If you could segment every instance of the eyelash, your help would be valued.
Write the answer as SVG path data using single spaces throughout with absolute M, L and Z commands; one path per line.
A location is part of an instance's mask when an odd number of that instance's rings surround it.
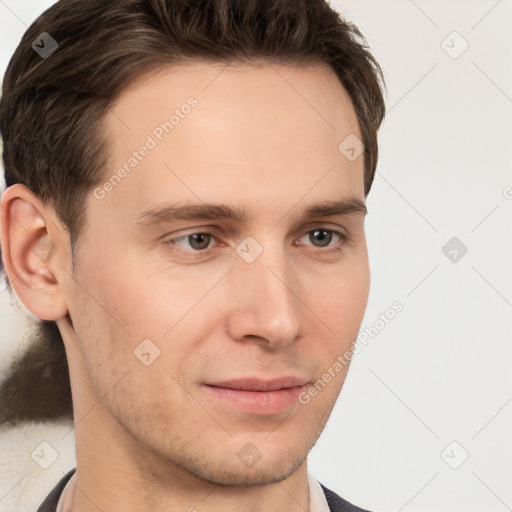
M 327 228 L 321 227 L 313 227 L 302 233 L 299 239 L 307 235 L 316 231 L 321 231 L 333 234 L 339 237 L 340 241 L 332 247 L 327 249 L 320 247 L 315 248 L 325 254 L 339 253 L 345 244 L 350 241 L 350 236 L 342 232 Z M 216 239 L 217 237 L 215 232 L 207 230 L 203 230 L 190 233 L 164 241 L 164 245 L 177 245 L 176 242 L 181 240 L 185 240 L 190 236 L 199 234 L 208 235 Z M 201 255 L 208 253 L 212 248 L 208 247 L 202 250 L 186 249 L 179 252 L 194 253 Z

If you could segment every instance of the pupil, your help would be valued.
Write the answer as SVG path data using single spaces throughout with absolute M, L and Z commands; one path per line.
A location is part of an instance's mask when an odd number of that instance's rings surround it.
M 207 247 L 209 243 L 210 239 L 210 235 L 202 233 L 198 233 L 200 234 L 196 234 L 190 235 L 189 239 L 191 239 L 191 247 L 195 248 L 196 249 L 203 249 Z
M 317 237 L 316 240 L 320 242 L 320 246 L 323 247 L 328 246 L 332 238 L 332 233 L 322 230 L 315 230 L 315 231 L 311 233 L 310 237 L 311 239 L 311 236 Z

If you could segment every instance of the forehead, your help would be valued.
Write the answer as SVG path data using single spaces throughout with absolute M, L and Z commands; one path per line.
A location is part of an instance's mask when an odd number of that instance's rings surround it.
M 351 162 L 337 149 L 341 142 L 350 135 L 360 137 L 358 122 L 350 99 L 333 70 L 325 64 L 308 67 L 262 62 L 251 64 L 230 64 L 199 62 L 167 66 L 132 83 L 117 99 L 106 118 L 106 126 L 112 142 L 109 168 L 105 176 L 106 180 L 123 168 L 122 179 L 111 188 L 105 202 L 116 208 L 124 208 L 127 203 L 134 209 L 178 197 L 183 200 L 219 201 L 232 202 L 234 198 L 256 200 L 275 201 L 279 195 L 298 201 L 307 188 L 315 188 L 315 194 L 331 193 L 363 197 L 363 157 Z
M 112 106 L 107 121 L 108 126 L 117 131 L 131 131 L 135 128 L 148 129 L 156 122 L 164 120 L 189 97 L 196 97 L 201 105 L 203 126 L 208 120 L 204 114 L 210 114 L 212 123 L 220 119 L 213 119 L 214 113 L 222 117 L 220 125 L 226 124 L 229 120 L 241 122 L 244 117 L 259 121 L 262 113 L 268 123 L 282 121 L 281 129 L 286 126 L 286 120 L 295 124 L 302 119 L 301 127 L 308 131 L 312 129 L 329 129 L 334 132 L 346 130 L 360 134 L 350 98 L 332 68 L 324 63 L 312 66 L 277 63 L 269 61 L 256 60 L 249 63 L 229 63 L 194 61 L 188 63 L 163 66 L 152 73 L 140 76 L 124 89 Z M 272 111 L 272 118 L 266 117 Z

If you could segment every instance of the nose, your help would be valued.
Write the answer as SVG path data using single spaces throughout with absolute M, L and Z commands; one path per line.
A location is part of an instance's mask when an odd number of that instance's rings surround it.
M 300 282 L 292 265 L 287 261 L 284 251 L 277 251 L 272 254 L 268 250 L 264 250 L 257 260 L 251 263 L 239 260 L 235 264 L 235 268 L 229 273 L 231 295 L 227 321 L 228 334 L 236 341 L 257 343 L 270 348 L 281 348 L 294 343 L 301 333 L 304 312 L 301 297 Z

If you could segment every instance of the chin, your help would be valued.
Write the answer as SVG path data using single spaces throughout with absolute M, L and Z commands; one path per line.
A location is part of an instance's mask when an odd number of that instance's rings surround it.
M 205 480 L 216 485 L 231 486 L 258 486 L 274 484 L 281 482 L 291 476 L 298 468 L 300 464 L 292 464 L 289 460 L 284 463 L 278 463 L 271 461 L 264 464 L 261 460 L 252 467 L 244 467 L 243 465 L 235 463 L 231 465 L 227 465 L 215 472 L 206 472 L 202 475 L 196 475 Z
M 277 453 L 270 455 L 262 453 L 260 458 L 255 458 L 247 463 L 243 462 L 244 452 L 239 456 L 235 453 L 227 459 L 220 454 L 210 453 L 208 457 L 198 458 L 194 457 L 181 461 L 180 466 L 189 473 L 200 479 L 216 485 L 227 486 L 257 486 L 274 484 L 285 480 L 297 471 L 307 458 L 308 450 L 298 449 L 297 445 L 285 451 L 281 450 Z

